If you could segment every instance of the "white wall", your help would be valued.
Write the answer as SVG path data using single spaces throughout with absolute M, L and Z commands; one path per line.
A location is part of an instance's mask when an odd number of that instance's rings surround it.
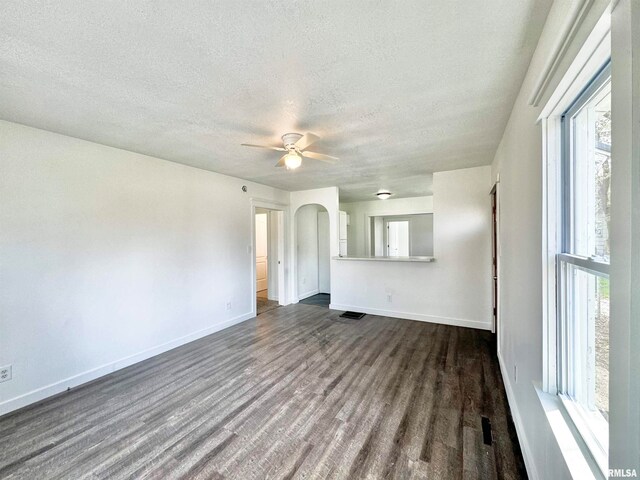
M 640 89 L 640 0 L 620 0 L 612 14 L 612 139 L 613 157 L 612 162 L 611 259 L 610 383 L 610 468 L 635 468 L 640 473 L 640 214 Z
M 0 365 L 13 364 L 13 380 L 0 384 L 0 414 L 32 402 L 251 317 L 254 306 L 251 196 L 287 204 L 290 193 L 226 176 L 11 123 L 0 121 Z M 248 185 L 248 193 L 241 192 L 241 185 Z
M 553 53 L 560 40 L 560 33 L 576 5 L 585 2 L 555 1 L 551 10 L 528 72 L 516 101 L 493 164 L 493 178 L 500 177 L 498 192 L 500 217 L 499 239 L 500 249 L 500 314 L 498 337 L 504 381 L 530 478 L 535 479 L 557 479 L 572 478 L 534 388 L 541 385 L 543 364 L 542 243 L 542 131 L 537 119 L 544 105 L 609 2 L 596 0 L 576 30 L 563 58 L 558 60 L 556 73 L 552 75 L 539 106 L 529 106 L 529 99 L 545 68 L 554 61 Z M 517 382 L 514 374 L 517 367 Z
M 415 256 L 433 256 L 433 215 L 429 214 L 425 215 L 416 215 L 409 217 L 410 225 L 410 242 L 411 248 L 410 255 Z
M 348 228 L 348 256 L 365 256 L 368 248 L 367 244 L 370 240 L 367 235 L 367 223 L 370 216 L 401 215 L 406 214 L 433 213 L 433 196 L 426 196 L 422 197 L 417 197 L 381 200 L 377 199 L 372 201 L 358 202 L 340 203 L 340 210 L 345 211 L 350 215 L 350 224 Z
M 435 263 L 425 263 L 339 260 L 332 260 L 332 309 L 352 310 L 375 314 L 487 329 L 492 326 L 491 273 L 491 205 L 489 193 L 491 188 L 491 166 L 435 173 L 433 179 L 434 247 Z M 393 299 L 389 303 L 388 294 Z
M 330 293 L 330 239 L 329 216 L 327 211 L 318 211 L 318 273 L 319 293 Z
M 368 251 L 374 256 L 385 256 L 385 248 L 384 241 L 378 241 L 378 239 L 384 239 L 384 223 L 382 217 L 373 217 L 373 224 L 371 227 L 372 231 L 371 233 L 372 237 L 371 245 Z M 367 250 L 365 249 L 363 255 L 366 255 Z M 366 227 L 366 221 L 365 223 L 365 229 Z M 357 252 L 357 249 L 353 250 Z
M 279 213 L 275 211 L 268 211 L 268 270 L 270 273 L 268 276 L 268 298 L 271 300 L 278 300 L 279 296 L 279 292 L 278 277 L 277 273 L 278 269 L 278 233 Z
M 297 242 L 296 246 L 298 294 L 298 300 L 303 299 L 315 294 L 319 293 L 319 272 L 318 268 L 319 264 L 318 237 L 318 213 L 321 207 L 318 205 L 306 205 L 298 209 L 296 216 Z

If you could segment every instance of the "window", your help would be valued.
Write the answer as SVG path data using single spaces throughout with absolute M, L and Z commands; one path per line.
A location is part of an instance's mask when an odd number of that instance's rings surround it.
M 562 147 L 560 251 L 556 257 L 557 279 L 557 380 L 558 392 L 575 425 L 601 468 L 606 471 L 608 446 L 609 376 L 609 268 L 610 256 L 609 233 L 610 222 L 611 134 L 611 91 L 610 68 L 606 66 L 561 117 Z

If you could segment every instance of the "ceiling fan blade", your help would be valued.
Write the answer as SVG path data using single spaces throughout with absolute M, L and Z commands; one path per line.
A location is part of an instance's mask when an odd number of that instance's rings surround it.
M 285 159 L 286 155 L 284 155 L 284 156 L 280 158 L 280 160 L 276 163 L 275 167 L 281 167 L 285 166 Z
M 263 145 L 247 144 L 244 143 L 240 145 L 244 146 L 251 147 L 269 149 L 279 151 L 286 151 L 286 149 L 282 147 L 267 146 Z
M 320 139 L 317 135 L 308 132 L 299 139 L 295 144 L 296 148 L 301 151 L 302 151 Z
M 332 164 L 339 160 L 337 157 L 333 157 L 328 155 L 322 154 L 315 152 L 308 151 L 304 151 L 301 153 L 303 157 L 313 158 L 312 159 L 323 161 L 328 163 L 332 163 Z

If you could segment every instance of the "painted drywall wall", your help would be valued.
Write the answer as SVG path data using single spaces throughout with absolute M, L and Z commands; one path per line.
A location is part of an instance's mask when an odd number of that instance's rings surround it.
M 634 468 L 640 473 L 640 247 L 640 185 L 637 181 L 640 177 L 640 2 L 636 0 L 620 0 L 612 13 L 612 129 L 613 157 L 612 172 L 611 247 L 612 251 L 611 278 L 610 369 L 610 468 Z
M 277 270 L 278 272 L 278 231 L 279 213 L 275 211 L 268 211 L 268 269 L 272 274 L 268 276 L 268 298 L 271 300 L 278 300 L 279 296 L 278 281 Z
M 290 205 L 289 209 L 290 219 L 290 223 L 293 227 L 290 230 L 290 245 L 297 245 L 297 230 L 295 220 L 296 213 L 302 206 L 313 204 L 321 205 L 328 212 L 329 218 L 329 231 L 330 242 L 329 249 L 331 257 L 338 256 L 339 252 L 339 235 L 338 202 L 339 194 L 337 186 L 317 189 L 298 191 L 290 193 Z M 293 267 L 290 273 L 289 292 L 289 297 L 292 302 L 296 302 L 298 297 L 298 290 L 297 269 Z M 297 255 L 296 248 L 290 248 L 290 264 L 295 266 L 297 261 Z M 330 278 L 333 279 L 333 261 L 330 268 Z
M 425 215 L 414 215 L 409 218 L 410 224 L 410 244 L 411 246 L 410 255 L 415 256 L 433 256 L 433 214 L 427 214 Z
M 321 208 L 319 205 L 306 205 L 297 210 L 296 214 L 297 244 L 296 243 L 297 265 L 298 299 L 303 299 L 315 294 L 319 293 L 319 273 L 318 268 L 319 264 L 318 245 L 318 213 Z
M 328 212 L 324 211 L 318 211 L 318 222 L 317 226 L 318 234 L 318 284 L 319 293 L 330 293 L 330 240 L 329 217 Z
M 0 414 L 32 402 L 251 317 L 254 306 L 251 196 L 286 204 L 290 193 L 210 172 L 15 124 L 0 120 L 0 319 L 0 365 L 13 365 L 13 380 L 0 384 Z M 249 192 L 240 190 L 246 184 Z
M 491 217 L 491 206 L 489 194 L 491 186 L 491 168 L 486 166 L 467 169 L 435 173 L 433 181 L 434 245 L 435 263 L 429 263 L 332 260 L 332 308 L 358 311 L 389 316 L 486 329 L 491 329 L 491 253 L 490 249 Z
M 384 239 L 384 226 L 383 217 L 372 217 L 373 219 L 371 228 L 372 232 L 371 233 L 372 237 L 371 244 L 369 251 L 374 256 L 385 256 L 385 248 L 384 241 L 376 241 L 376 239 Z
M 597 0 L 592 2 L 563 57 L 558 60 L 556 72 L 551 78 L 537 107 L 529 105 L 529 100 L 546 66 L 552 64 L 560 33 L 570 17 L 570 11 L 583 2 L 555 1 L 549 14 L 544 30 L 515 104 L 493 163 L 493 179 L 500 179 L 498 190 L 500 218 L 499 239 L 500 315 L 498 325 L 498 333 L 501 368 L 511 408 L 530 479 L 567 479 L 571 475 L 534 388 L 541 385 L 543 368 L 542 239 L 542 129 L 537 119 L 544 105 L 609 2 Z
M 368 201 L 364 202 L 344 202 L 340 203 L 340 210 L 345 211 L 349 214 L 350 224 L 348 227 L 348 243 L 347 247 L 349 256 L 364 256 L 370 253 L 369 238 L 366 227 L 370 216 L 403 215 L 425 213 L 433 213 L 433 196 L 424 196 L 406 198 Z

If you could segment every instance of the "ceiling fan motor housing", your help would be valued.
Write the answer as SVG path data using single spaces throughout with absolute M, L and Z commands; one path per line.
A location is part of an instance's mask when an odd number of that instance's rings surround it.
M 286 134 L 285 134 L 281 137 L 285 148 L 289 149 L 287 150 L 295 149 L 295 143 L 303 136 L 302 134 L 294 133 L 288 133 Z

